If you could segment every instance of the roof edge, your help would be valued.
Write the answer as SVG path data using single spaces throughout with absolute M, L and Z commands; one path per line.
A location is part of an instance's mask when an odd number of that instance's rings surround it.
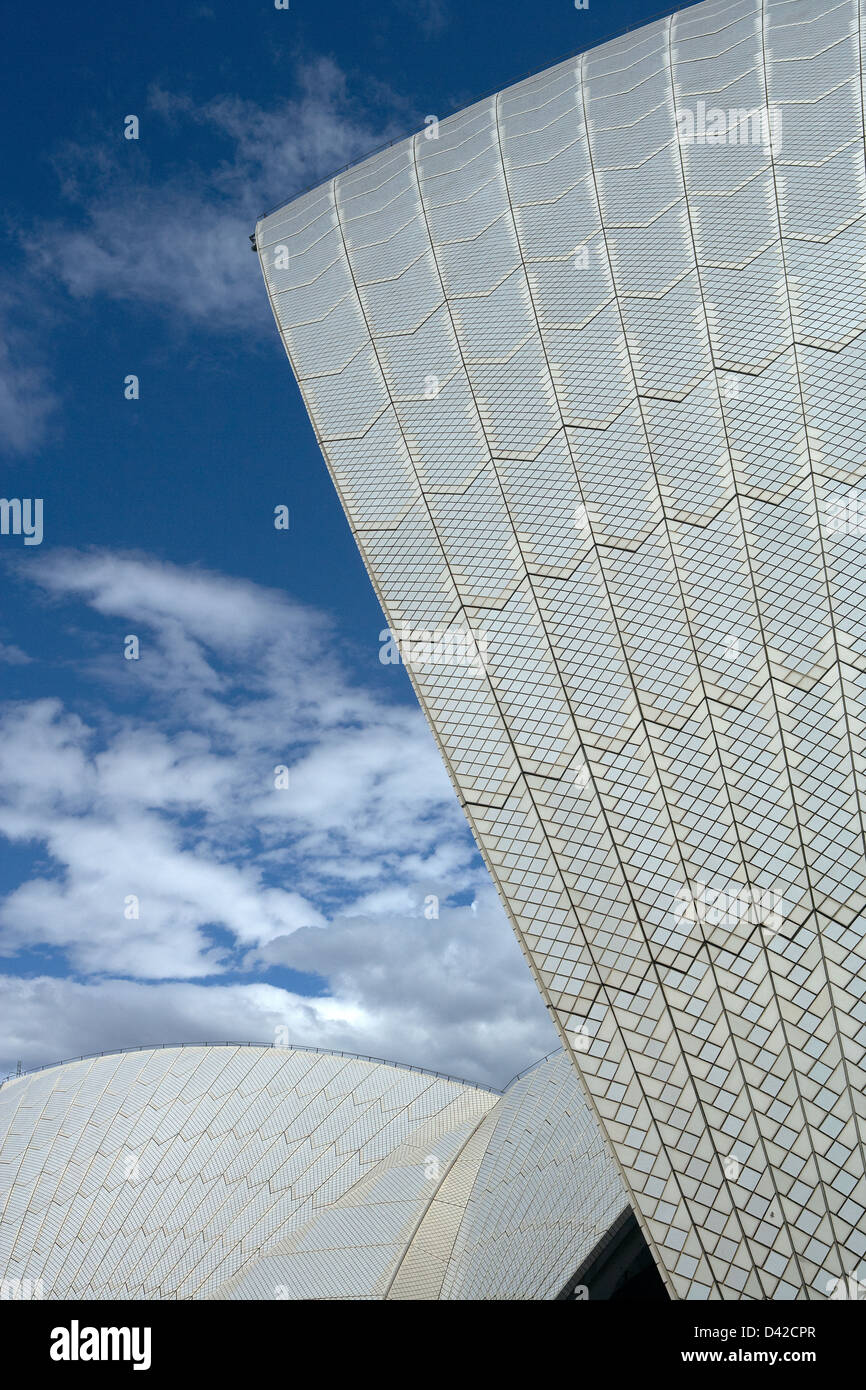
M 84 1060 L 135 1053 L 190 1048 L 257 1048 L 261 1050 L 296 1051 L 344 1058 L 348 1060 L 360 1060 L 428 1076 L 499 1096 L 505 1093 L 500 1089 L 435 1070 L 374 1056 L 293 1043 L 281 1044 L 250 1041 L 225 1040 L 221 1041 L 202 1041 L 140 1045 L 104 1050 L 72 1057 L 30 1068 L 16 1075 L 10 1074 L 0 1080 L 0 1088 L 9 1082 Z
M 626 35 L 649 26 L 658 21 L 696 7 L 703 0 L 687 0 L 687 2 L 669 6 L 638 21 L 621 27 L 589 47 L 581 47 L 567 52 L 539 67 L 526 72 L 501 86 L 490 89 L 448 111 L 439 121 L 444 121 L 501 92 L 505 92 L 525 81 Z M 418 131 L 414 129 L 381 143 L 329 173 L 316 178 L 309 184 L 258 215 L 253 233 L 250 238 L 253 244 L 252 249 L 256 251 L 255 232 L 261 222 L 305 195 L 329 183 L 342 174 L 361 165 L 375 156 L 412 138 Z

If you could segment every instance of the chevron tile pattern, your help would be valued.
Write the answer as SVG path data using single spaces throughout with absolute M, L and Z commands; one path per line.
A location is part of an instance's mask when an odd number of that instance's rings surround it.
M 408 1251 L 389 1296 L 395 1298 L 435 1297 L 442 1300 L 552 1300 L 627 1208 L 624 1189 L 584 1099 L 578 1078 L 567 1054 L 560 1051 L 514 1082 L 479 1125 L 475 1145 L 467 1144 L 447 1183 L 439 1189 Z M 460 1189 L 459 1219 L 449 1221 L 446 1199 L 450 1188 Z
M 255 240 L 277 323 L 327 462 L 393 633 L 411 641 L 410 676 L 524 951 L 608 1140 L 668 1289 L 678 1299 L 823 1299 L 839 1275 L 863 1275 L 866 1250 L 863 768 L 866 665 L 866 193 L 861 12 L 854 0 L 707 0 L 522 82 L 380 153 L 260 221 Z
M 216 1299 L 243 1299 L 290 1298 L 433 1300 L 552 1300 L 627 1208 L 623 1186 L 585 1102 L 569 1058 L 561 1052 L 545 1059 L 510 1085 L 500 1100 L 473 1126 L 444 1131 L 441 1115 L 422 1126 L 333 1204 L 323 1208 L 210 1296 Z
M 436 1075 L 363 1058 L 288 1048 L 206 1044 L 109 1054 L 59 1065 L 0 1085 L 0 1282 L 3 1299 L 38 1286 L 46 1299 L 499 1299 L 553 1299 L 628 1205 L 620 1177 L 604 1146 L 568 1058 L 559 1052 L 514 1081 L 504 1095 Z
M 45 1298 L 198 1298 L 206 1295 L 287 1234 L 354 1186 L 422 1125 L 431 1125 L 446 1146 L 460 1143 L 498 1099 L 495 1093 L 412 1070 L 352 1057 L 294 1049 L 208 1045 L 117 1053 L 65 1064 L 13 1080 L 0 1087 L 0 1280 L 42 1279 Z

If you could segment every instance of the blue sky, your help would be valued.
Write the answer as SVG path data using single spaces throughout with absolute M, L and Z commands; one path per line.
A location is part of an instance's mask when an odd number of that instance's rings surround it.
M 478 857 L 402 670 L 378 662 L 381 616 L 292 381 L 248 239 L 257 215 L 382 143 L 659 12 L 662 6 L 574 1 L 384 0 L 379 4 L 179 3 L 16 9 L 0 66 L 6 151 L 0 280 L 0 440 L 3 496 L 44 498 L 43 544 L 0 535 L 5 601 L 0 618 L 0 1073 L 118 1045 L 231 1038 L 272 1041 L 279 1028 L 301 1043 L 373 1053 L 498 1084 L 556 1044 L 555 1036 Z M 273 508 L 290 507 L 290 530 L 273 529 Z M 139 637 L 140 661 L 123 659 L 126 635 Z M 124 117 L 139 117 L 139 140 L 124 140 Z M 124 399 L 126 375 L 139 376 L 140 399 Z M 289 789 L 274 788 L 274 767 L 290 768 Z

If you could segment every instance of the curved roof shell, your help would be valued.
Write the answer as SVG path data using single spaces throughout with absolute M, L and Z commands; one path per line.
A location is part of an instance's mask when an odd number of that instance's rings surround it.
M 349 1056 L 301 1050 L 225 1044 L 148 1049 L 68 1062 L 0 1086 L 0 1281 L 41 1280 L 45 1298 L 215 1299 L 553 1298 L 627 1204 L 622 1186 L 564 1054 L 546 1059 L 514 1082 L 505 1095 L 421 1071 Z
M 384 150 L 259 221 L 255 239 L 276 321 L 344 508 L 429 722 L 536 980 L 615 1152 L 649 1247 L 674 1298 L 820 1299 L 866 1261 L 866 1035 L 866 747 L 866 188 L 861 7 L 853 0 L 705 0 L 540 72 Z
M 198 1298 L 207 1294 L 322 1208 L 330 1206 L 418 1130 L 429 1130 L 449 1153 L 497 1101 L 496 1093 L 428 1073 L 354 1057 L 287 1048 L 205 1045 L 117 1053 L 69 1063 L 11 1080 L 0 1087 L 0 1280 L 42 1279 L 46 1298 Z

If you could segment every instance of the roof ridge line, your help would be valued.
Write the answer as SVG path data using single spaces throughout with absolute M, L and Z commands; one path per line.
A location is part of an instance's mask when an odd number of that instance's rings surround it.
M 364 1061 L 425 1075 L 501 1096 L 505 1092 L 497 1088 L 429 1068 L 365 1054 L 358 1054 L 346 1050 L 322 1048 L 310 1045 L 289 1043 L 281 1044 L 250 1041 L 224 1040 L 138 1045 L 104 1050 L 63 1059 L 28 1069 L 17 1074 L 10 1074 L 0 1080 L 0 1089 L 10 1081 L 85 1060 L 94 1060 L 100 1057 L 124 1055 L 130 1053 L 190 1048 L 245 1047 L 267 1050 L 297 1051 Z

